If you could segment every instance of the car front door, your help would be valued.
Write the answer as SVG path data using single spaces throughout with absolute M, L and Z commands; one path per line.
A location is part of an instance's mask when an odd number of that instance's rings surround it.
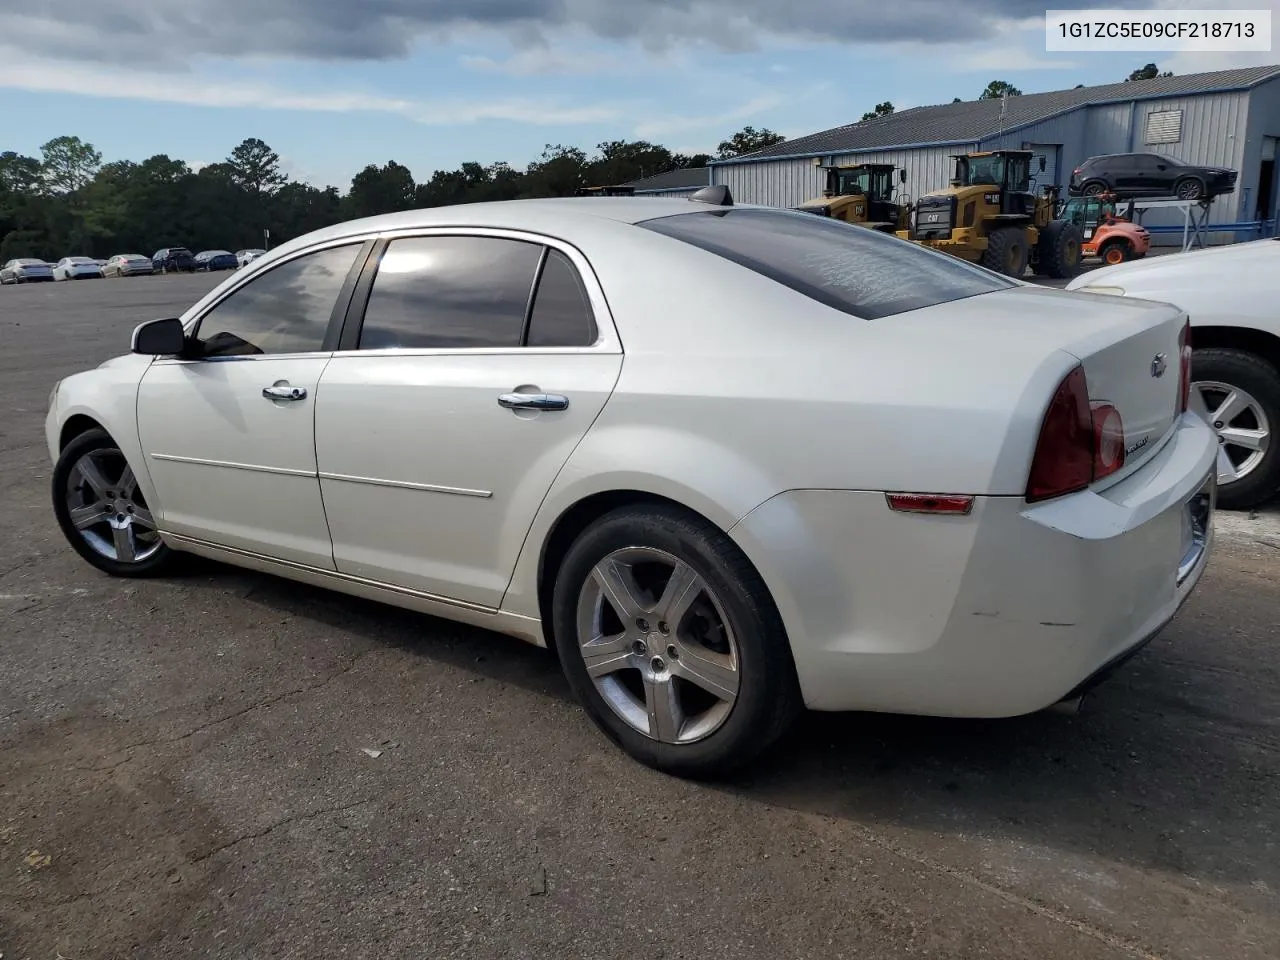
M 491 608 L 499 606 L 532 520 L 553 480 L 608 399 L 622 366 L 621 347 L 595 276 L 581 254 L 558 241 L 501 231 L 450 231 L 396 237 L 372 257 L 356 293 L 341 348 L 322 375 L 316 410 L 316 449 L 321 486 L 339 572 L 442 598 Z M 367 306 L 358 310 L 368 288 Z
M 286 561 L 332 570 L 333 560 L 317 474 L 314 443 L 314 407 L 318 382 L 337 342 L 338 331 L 363 249 L 361 243 L 349 241 L 302 253 L 241 284 L 199 316 L 191 333 L 191 358 L 162 358 L 152 363 L 141 381 L 137 403 L 140 438 L 159 505 L 161 526 L 167 533 Z

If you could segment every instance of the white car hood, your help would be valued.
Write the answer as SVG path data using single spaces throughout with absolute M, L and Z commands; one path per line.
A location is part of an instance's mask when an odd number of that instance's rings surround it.
M 1067 285 L 1066 289 L 1072 291 L 1099 286 L 1116 286 L 1133 290 L 1154 289 L 1163 291 L 1198 287 L 1211 277 L 1220 284 L 1225 271 L 1252 270 L 1256 265 L 1280 263 L 1280 240 L 1264 239 L 1160 256 L 1151 256 L 1139 260 L 1096 269 L 1080 274 Z

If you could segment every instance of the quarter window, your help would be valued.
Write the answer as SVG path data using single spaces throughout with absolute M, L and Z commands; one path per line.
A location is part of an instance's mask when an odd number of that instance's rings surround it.
M 595 342 L 597 333 L 587 292 L 578 271 L 566 256 L 558 250 L 549 249 L 534 299 L 526 344 L 531 347 L 569 347 L 588 346 Z
M 218 304 L 200 320 L 197 334 L 203 356 L 221 356 L 318 352 L 322 350 L 334 305 L 352 267 L 361 244 L 353 243 L 308 254 L 286 262 L 253 279 Z
M 520 346 L 536 270 L 543 248 L 537 244 L 493 237 L 435 236 L 392 240 L 381 259 L 366 308 L 359 343 L 359 349 L 418 348 L 483 348 Z

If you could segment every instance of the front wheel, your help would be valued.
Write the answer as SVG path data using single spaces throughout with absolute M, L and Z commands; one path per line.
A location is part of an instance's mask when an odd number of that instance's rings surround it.
M 988 236 L 988 246 L 982 257 L 982 265 L 992 270 L 1011 277 L 1019 278 L 1024 275 L 1029 261 L 1029 251 L 1025 231 L 1019 227 L 1003 227 L 992 231 Z
M 101 430 L 91 430 L 73 439 L 62 452 L 53 471 L 52 496 L 55 516 L 70 545 L 91 565 L 111 575 L 123 577 L 153 576 L 167 571 L 174 563 L 174 553 L 160 538 L 152 513 L 140 491 L 132 468 L 110 435 Z
M 1189 178 L 1178 183 L 1175 189 L 1175 194 L 1179 199 L 1186 200 L 1199 200 L 1203 198 L 1205 193 L 1205 188 L 1203 183 L 1199 179 Z
M 776 740 L 801 710 L 799 687 L 782 621 L 758 573 L 733 542 L 712 524 L 673 507 L 618 508 L 589 527 L 571 547 L 556 577 L 553 596 L 553 637 L 568 682 L 594 723 L 636 760 L 665 772 L 688 777 L 715 777 L 750 762 Z
M 1116 265 L 1132 259 L 1132 249 L 1129 244 L 1123 241 L 1110 241 L 1105 243 L 1099 252 L 1099 256 L 1103 263 L 1109 265 Z

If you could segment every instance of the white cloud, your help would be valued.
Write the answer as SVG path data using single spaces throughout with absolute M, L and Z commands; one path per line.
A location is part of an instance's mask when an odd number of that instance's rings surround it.
M 773 93 L 761 94 L 734 107 L 707 115 L 684 115 L 674 114 L 650 117 L 636 124 L 633 134 L 644 139 L 659 138 L 674 133 L 713 128 L 720 129 L 735 121 L 758 123 L 758 115 L 781 106 L 802 96 L 812 96 L 829 88 L 830 84 L 824 83 L 808 89 L 803 95 Z
M 369 112 L 393 114 L 424 125 L 464 125 L 488 119 L 531 124 L 584 124 L 614 121 L 628 112 L 624 105 L 596 104 L 559 105 L 542 97 L 418 100 L 370 93 L 325 91 L 303 93 L 261 84 L 227 82 L 219 78 L 207 83 L 193 77 L 182 83 L 172 83 L 172 77 L 145 71 L 72 64 L 54 64 L 46 61 L 7 57 L 0 64 L 0 87 L 95 97 L 145 100 L 224 108 L 293 110 L 315 112 Z

